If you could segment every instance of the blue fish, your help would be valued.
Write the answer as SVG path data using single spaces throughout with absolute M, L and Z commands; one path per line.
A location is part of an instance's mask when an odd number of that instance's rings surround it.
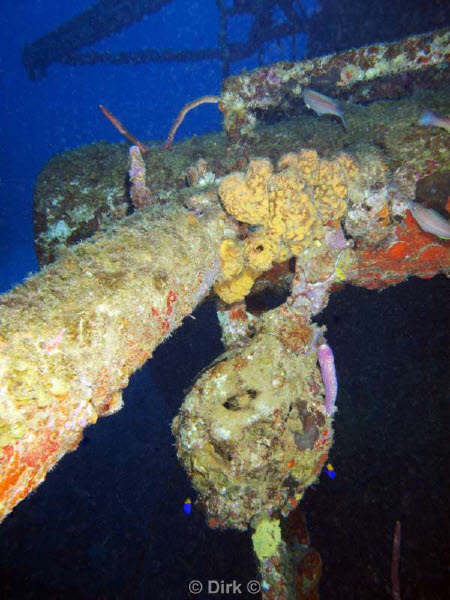
M 185 501 L 183 507 L 183 511 L 188 515 L 191 513 L 192 509 L 192 503 L 190 498 L 188 496 Z
M 327 463 L 326 468 L 326 473 L 330 479 L 334 479 L 336 477 L 336 473 L 331 463 Z

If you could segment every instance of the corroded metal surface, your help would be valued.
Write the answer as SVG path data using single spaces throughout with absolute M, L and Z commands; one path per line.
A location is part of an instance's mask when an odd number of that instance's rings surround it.
M 297 63 L 283 62 L 271 65 L 227 79 L 223 86 L 221 107 L 225 116 L 225 129 L 230 140 L 237 142 L 251 135 L 257 121 L 259 113 L 267 111 L 287 111 L 300 102 L 303 89 L 309 86 L 323 93 L 337 97 L 343 96 L 362 101 L 383 97 L 397 97 L 405 91 L 405 87 L 414 85 L 415 74 L 419 74 L 422 80 L 425 71 L 431 83 L 437 84 L 449 79 L 448 66 L 450 55 L 450 29 L 444 29 L 434 32 L 409 37 L 401 41 L 387 44 L 375 44 Z

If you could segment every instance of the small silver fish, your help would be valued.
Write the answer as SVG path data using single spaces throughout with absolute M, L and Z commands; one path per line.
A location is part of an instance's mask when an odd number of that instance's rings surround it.
M 435 235 L 443 239 L 450 239 L 450 221 L 448 221 L 437 212 L 431 208 L 427 208 L 420 204 L 412 201 L 408 203 L 410 211 L 413 217 L 424 231 Z
M 433 126 L 442 128 L 449 132 L 450 132 L 450 118 L 441 116 L 437 114 L 432 111 L 428 111 L 423 113 L 418 121 L 420 125 L 427 126 Z
M 331 114 L 336 116 L 341 119 L 344 128 L 347 132 L 347 125 L 344 116 L 344 112 L 336 101 L 329 97 L 313 90 L 309 88 L 305 88 L 302 93 L 303 99 L 306 106 L 320 116 L 324 114 Z

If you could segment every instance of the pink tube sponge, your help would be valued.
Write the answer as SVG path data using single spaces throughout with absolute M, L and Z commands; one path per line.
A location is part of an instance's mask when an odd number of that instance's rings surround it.
M 338 386 L 333 352 L 329 345 L 325 344 L 321 344 L 317 350 L 318 356 L 318 361 L 320 366 L 325 392 L 325 409 L 328 415 L 332 415 L 336 410 L 336 406 L 335 406 L 337 394 Z

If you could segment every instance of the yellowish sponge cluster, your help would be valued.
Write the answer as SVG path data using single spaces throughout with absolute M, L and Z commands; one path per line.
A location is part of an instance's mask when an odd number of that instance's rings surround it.
M 356 175 L 357 167 L 352 158 L 342 153 L 332 161 L 319 158 L 315 150 L 303 150 L 298 153 L 289 153 L 281 158 L 275 172 L 272 163 L 266 158 L 252 160 L 246 173 L 233 173 L 224 178 L 219 187 L 219 195 L 227 212 L 241 222 L 254 226 L 254 230 L 243 243 L 226 239 L 222 244 L 220 256 L 221 262 L 221 277 L 214 287 L 216 292 L 226 303 L 232 303 L 243 299 L 248 293 L 257 277 L 272 266 L 272 262 L 280 262 L 299 253 L 316 239 L 324 237 L 323 225 L 330 221 L 335 221 L 343 217 L 347 209 L 348 181 Z

